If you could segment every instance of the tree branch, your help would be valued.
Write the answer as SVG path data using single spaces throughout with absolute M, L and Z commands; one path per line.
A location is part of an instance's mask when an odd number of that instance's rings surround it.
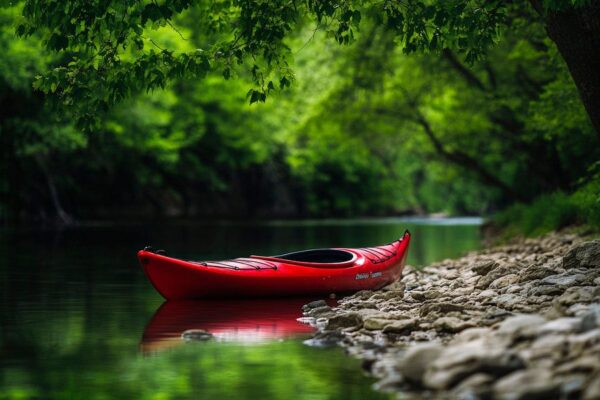
M 448 150 L 434 133 L 429 123 L 419 111 L 415 110 L 416 114 L 415 121 L 420 125 L 438 153 L 440 155 L 448 161 L 463 167 L 471 171 L 475 172 L 483 183 L 497 188 L 501 190 L 503 194 L 512 200 L 524 201 L 523 197 L 498 178 L 490 173 L 478 160 L 463 152 L 458 150 Z
M 442 55 L 449 63 L 465 80 L 469 84 L 480 90 L 485 92 L 487 90 L 485 86 L 478 77 L 473 74 L 473 72 L 463 65 L 456 57 L 452 51 L 446 48 L 447 49 L 442 50 Z
M 448 150 L 438 137 L 435 134 L 431 126 L 425 117 L 421 112 L 418 105 L 405 88 L 398 86 L 403 93 L 408 105 L 412 110 L 414 114 L 411 119 L 422 127 L 426 135 L 434 147 L 436 151 L 441 157 L 454 164 L 476 173 L 480 181 L 485 184 L 500 189 L 505 196 L 514 201 L 525 201 L 524 197 L 491 173 L 475 158 L 459 150 Z

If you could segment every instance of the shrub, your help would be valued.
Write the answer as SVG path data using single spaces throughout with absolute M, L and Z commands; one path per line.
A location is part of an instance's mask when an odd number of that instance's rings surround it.
M 556 192 L 539 196 L 531 204 L 516 204 L 495 215 L 492 221 L 504 230 L 506 235 L 522 234 L 526 236 L 538 236 L 554 230 L 560 229 L 570 225 L 583 225 L 595 231 L 600 231 L 600 174 L 595 174 L 593 178 L 573 193 Z

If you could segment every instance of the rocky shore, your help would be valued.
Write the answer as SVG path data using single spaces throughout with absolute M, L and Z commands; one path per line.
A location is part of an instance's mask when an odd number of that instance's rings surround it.
M 600 240 L 587 240 L 575 235 L 553 234 L 542 238 L 522 240 L 512 244 L 476 252 L 455 260 L 445 260 L 420 270 L 406 266 L 402 280 L 376 292 L 363 291 L 341 299 L 333 309 L 321 300 L 304 305 L 304 321 L 317 327 L 318 332 L 308 343 L 314 345 L 341 344 L 351 354 L 363 360 L 364 368 L 378 379 L 377 389 L 400 392 L 398 398 L 515 399 L 600 399 Z

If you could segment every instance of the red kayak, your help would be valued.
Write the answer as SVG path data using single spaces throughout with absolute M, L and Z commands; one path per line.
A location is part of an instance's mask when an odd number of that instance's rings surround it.
M 138 252 L 138 258 L 147 276 L 158 292 L 167 299 L 188 299 L 238 297 L 261 297 L 317 294 L 348 293 L 366 289 L 375 290 L 392 283 L 400 277 L 405 263 L 411 235 L 407 230 L 401 238 L 391 243 L 377 247 L 317 249 L 301 251 L 277 256 L 256 256 L 220 261 L 187 261 L 156 253 L 147 248 Z

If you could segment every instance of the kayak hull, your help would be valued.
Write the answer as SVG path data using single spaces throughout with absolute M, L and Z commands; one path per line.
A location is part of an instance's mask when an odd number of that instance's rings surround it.
M 171 300 L 218 298 L 259 297 L 276 297 L 317 294 L 336 294 L 353 292 L 361 290 L 376 290 L 393 282 L 400 277 L 405 263 L 410 237 L 408 230 L 402 238 L 390 244 L 376 247 L 356 249 L 336 249 L 352 254 L 352 260 L 340 263 L 319 263 L 292 261 L 274 257 L 263 257 L 255 256 L 222 262 L 194 262 L 174 258 L 144 250 L 138 252 L 138 258 L 148 278 L 158 292 L 164 297 Z

